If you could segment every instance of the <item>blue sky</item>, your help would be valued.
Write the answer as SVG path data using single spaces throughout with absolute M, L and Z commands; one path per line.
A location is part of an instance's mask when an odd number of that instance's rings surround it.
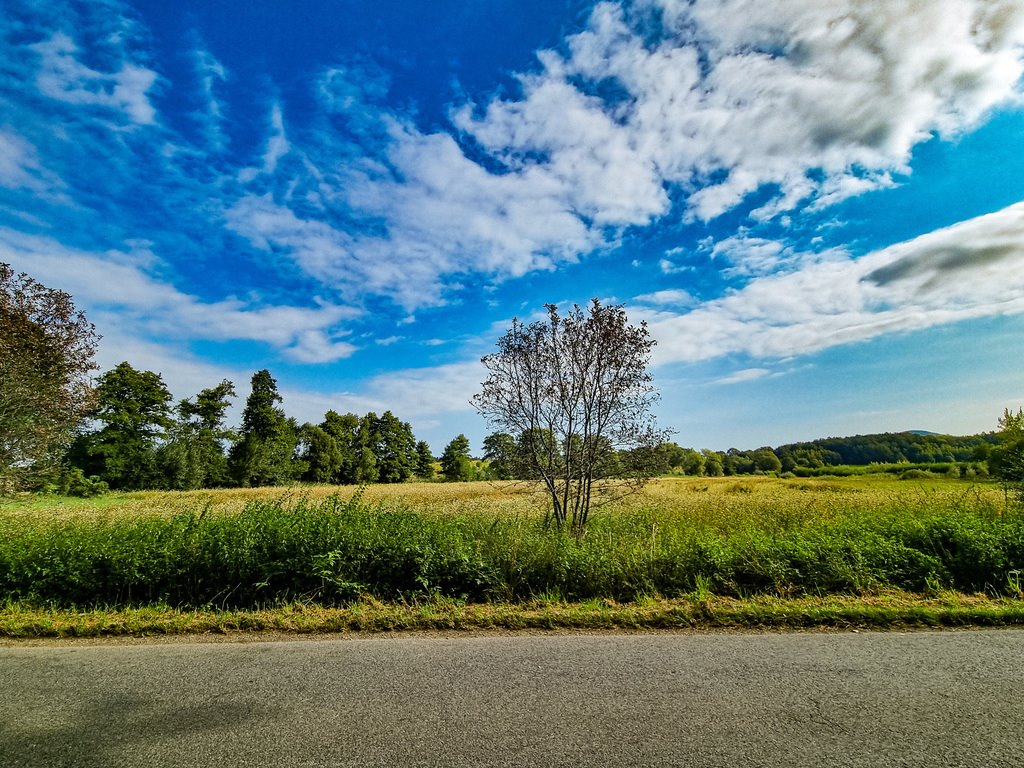
M 290 416 L 318 422 L 325 411 L 395 411 L 438 451 L 459 431 L 478 445 L 488 429 L 468 404 L 483 376 L 478 362 L 514 317 L 532 318 L 548 303 L 619 302 L 658 339 L 652 369 L 662 396 L 657 415 L 684 446 L 749 448 L 832 435 L 920 429 L 963 434 L 992 429 L 1002 409 L 1024 403 L 1024 143 L 1024 1 L 938 0 L 922 4 L 876 0 L 734 0 L 330 2 L 77 2 L 9 0 L 0 15 L 0 260 L 71 293 L 103 335 L 98 358 L 105 369 L 123 360 L 160 373 L 178 398 L 230 377 L 244 394 L 253 371 L 268 367 L 278 380 Z

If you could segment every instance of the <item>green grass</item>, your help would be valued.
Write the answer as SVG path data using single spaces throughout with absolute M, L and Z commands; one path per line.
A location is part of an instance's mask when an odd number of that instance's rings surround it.
M 383 602 L 365 598 L 337 608 L 305 603 L 291 603 L 260 610 L 181 609 L 165 606 L 113 609 L 78 610 L 11 604 L 0 610 L 0 638 L 12 639 L 134 636 L 138 637 L 207 634 L 228 635 L 253 632 L 300 634 L 365 632 L 537 630 L 585 630 L 776 629 L 838 628 L 890 629 L 1024 625 L 1024 600 L 946 593 L 932 598 L 898 592 L 869 597 L 841 596 L 790 598 L 763 596 L 740 600 L 721 597 L 647 598 L 623 605 L 606 599 L 579 602 L 539 599 L 518 603 L 467 603 L 435 596 L 410 602 Z
M 856 478 L 828 481 L 724 478 L 659 481 L 639 496 L 600 510 L 582 541 L 544 529 L 529 496 L 497 491 L 486 484 L 420 485 L 341 498 L 328 489 L 190 494 L 130 494 L 65 506 L 30 499 L 0 509 L 0 636 L 225 631 L 239 628 L 319 631 L 402 628 L 760 626 L 1022 623 L 1020 570 L 1024 570 L 1024 515 L 992 489 L 950 480 L 924 484 Z

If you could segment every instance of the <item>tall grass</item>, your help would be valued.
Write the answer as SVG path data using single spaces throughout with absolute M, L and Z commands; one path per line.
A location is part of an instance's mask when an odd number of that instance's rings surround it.
M 627 507 L 596 517 L 582 540 L 544 529 L 535 516 L 464 511 L 447 515 L 423 513 L 402 505 L 367 504 L 360 498 L 250 499 L 239 513 L 218 513 L 202 507 L 168 516 L 45 517 L 0 516 L 0 594 L 13 601 L 72 607 L 171 605 L 183 607 L 245 608 L 303 601 L 335 606 L 365 595 L 391 602 L 433 595 L 468 601 L 517 601 L 547 597 L 566 600 L 605 598 L 628 602 L 643 596 L 711 593 L 724 596 L 866 594 L 895 589 L 924 593 L 941 589 L 1008 594 L 1015 590 L 1010 572 L 1024 568 L 1024 518 L 983 495 L 962 492 L 905 494 L 863 505 L 851 494 L 815 493 L 809 501 L 790 488 L 788 496 L 747 492 L 737 485 L 701 507 L 703 514 L 680 513 L 669 504 Z

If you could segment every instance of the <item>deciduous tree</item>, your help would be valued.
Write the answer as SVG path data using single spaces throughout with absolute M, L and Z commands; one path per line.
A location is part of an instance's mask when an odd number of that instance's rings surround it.
M 301 431 L 300 444 L 302 448 L 301 455 L 307 466 L 303 479 L 319 483 L 337 483 L 342 463 L 342 454 L 336 438 L 327 432 L 320 426 L 309 424 L 304 424 Z
M 166 430 L 173 425 L 170 409 L 171 395 L 159 373 L 136 370 L 126 361 L 98 377 L 96 388 L 97 406 L 91 417 L 103 425 L 98 431 L 83 436 L 76 451 L 90 475 L 97 474 L 114 489 L 142 489 L 160 486 L 156 449 Z
M 518 445 L 516 439 L 510 434 L 503 432 L 498 432 L 488 435 L 483 442 L 484 453 L 483 458 L 489 462 L 488 473 L 491 478 L 498 480 L 509 480 L 516 479 L 521 474 L 518 470 Z
M 335 440 L 339 457 L 338 467 L 330 482 L 341 484 L 352 484 L 356 482 L 356 468 L 361 455 L 363 446 L 359 444 L 360 434 L 360 418 L 353 413 L 340 414 L 333 410 L 329 410 L 319 427 Z
M 1005 408 L 1003 416 L 998 420 L 999 432 L 999 445 L 990 452 L 989 463 L 991 472 L 1002 484 L 1008 496 L 1012 496 L 1020 501 L 1024 501 L 1024 409 L 1020 409 L 1015 413 Z
M 663 441 L 665 433 L 656 429 L 651 409 L 656 397 L 647 368 L 654 343 L 645 324 L 629 325 L 623 306 L 604 306 L 595 298 L 586 311 L 577 305 L 562 317 L 555 305 L 547 305 L 548 318 L 527 325 L 514 318 L 512 326 L 497 342 L 498 351 L 481 358 L 488 375 L 474 401 L 476 408 L 492 425 L 519 437 L 529 469 L 544 484 L 550 503 L 551 519 L 560 527 L 568 524 L 576 535 L 583 535 L 595 493 L 639 487 L 650 475 L 650 468 L 634 461 L 622 462 L 611 460 L 617 451 L 653 448 Z
M 209 487 L 221 487 L 231 484 L 224 444 L 236 436 L 223 423 L 236 391 L 232 382 L 226 379 L 215 387 L 202 389 L 193 400 L 185 399 L 178 404 L 178 419 L 168 436 L 168 441 L 158 449 L 164 487 L 183 490 Z
M 389 409 L 368 424 L 371 446 L 377 461 L 378 481 L 384 483 L 394 483 L 406 481 L 412 474 L 416 465 L 416 442 L 409 422 L 402 422 Z
M 468 438 L 463 434 L 459 434 L 447 445 L 440 460 L 443 478 L 447 481 L 452 482 L 466 481 L 472 479 L 473 473 L 472 463 L 469 452 L 470 446 Z
M 0 494 L 17 490 L 37 481 L 52 468 L 94 400 L 89 375 L 97 367 L 93 360 L 99 338 L 93 326 L 75 306 L 69 294 L 46 287 L 24 273 L 16 274 L 8 264 L 0 264 Z

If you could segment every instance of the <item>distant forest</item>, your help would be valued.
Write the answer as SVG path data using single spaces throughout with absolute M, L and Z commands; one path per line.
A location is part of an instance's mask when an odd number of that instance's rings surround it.
M 954 436 L 926 433 L 902 432 L 828 438 L 750 450 L 730 449 L 724 452 L 682 448 L 674 444 L 662 446 L 662 471 L 686 475 L 723 476 L 757 474 L 791 474 L 801 476 L 862 474 L 875 471 L 899 474 L 910 471 L 926 471 L 970 477 L 987 476 L 989 459 L 1000 440 L 998 432 L 967 436 Z
M 228 380 L 172 407 L 173 398 L 158 373 L 137 370 L 124 363 L 98 377 L 96 406 L 63 457 L 64 470 L 51 490 L 74 495 L 90 495 L 110 489 L 185 489 L 238 486 L 285 485 L 300 482 L 347 484 L 402 482 L 410 479 L 452 481 L 530 479 L 523 460 L 524 437 L 495 432 L 484 439 L 482 456 L 470 456 L 470 443 L 464 435 L 456 435 L 437 459 L 425 441 L 415 439 L 409 424 L 391 413 L 356 415 L 328 411 L 321 424 L 300 423 L 285 414 L 274 378 L 265 370 L 254 374 L 239 428 L 228 428 L 223 422 L 236 391 Z M 802 476 L 859 474 L 881 471 L 911 477 L 922 471 L 962 477 L 988 477 L 993 453 L 999 446 L 999 433 L 964 436 L 904 432 L 825 439 L 750 450 L 698 450 L 667 441 L 654 448 L 613 453 L 607 476 L 619 474 L 624 466 L 639 466 L 646 475 L 721 476 L 761 474 Z
M 817 468 L 830 466 L 911 463 L 915 464 L 984 461 L 999 440 L 997 433 L 968 436 L 955 436 L 901 432 L 837 438 L 833 437 L 784 445 L 774 449 L 786 470 L 801 467 Z

